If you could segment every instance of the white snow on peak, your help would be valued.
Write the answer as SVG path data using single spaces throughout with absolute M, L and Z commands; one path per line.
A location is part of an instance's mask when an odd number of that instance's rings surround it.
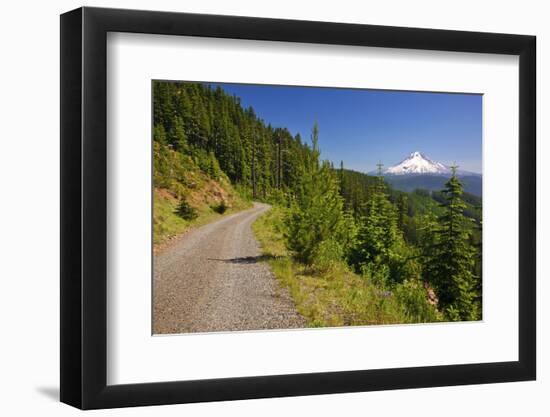
M 424 174 L 428 173 L 435 174 L 447 174 L 451 172 L 450 168 L 439 162 L 433 161 L 418 151 L 413 152 L 405 159 L 398 164 L 390 167 L 383 171 L 385 174 L 394 175 L 417 174 Z

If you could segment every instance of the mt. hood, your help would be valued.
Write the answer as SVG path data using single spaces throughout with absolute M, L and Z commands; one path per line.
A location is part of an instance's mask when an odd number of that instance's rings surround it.
M 383 171 L 383 174 L 388 175 L 424 174 L 451 174 L 451 169 L 445 165 L 439 162 L 433 161 L 418 151 L 416 151 L 411 153 L 408 157 L 396 165 L 390 167 Z
M 417 189 L 422 189 L 430 191 L 439 191 L 444 188 L 446 182 L 450 176 L 452 171 L 450 167 L 438 162 L 432 160 L 416 150 L 401 162 L 382 171 L 386 181 L 396 189 L 407 192 L 411 192 Z M 464 187 L 464 191 L 475 195 L 481 197 L 482 191 L 482 178 L 480 174 L 461 170 L 457 170 L 456 172 Z M 376 175 L 376 172 L 371 172 L 371 175 Z

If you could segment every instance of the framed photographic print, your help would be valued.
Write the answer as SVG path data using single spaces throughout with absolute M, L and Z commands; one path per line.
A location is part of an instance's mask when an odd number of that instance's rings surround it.
M 535 259 L 536 236 L 535 149 L 535 38 L 530 36 L 129 10 L 82 8 L 61 15 L 61 401 L 85 409 L 533 380 L 536 374 Z

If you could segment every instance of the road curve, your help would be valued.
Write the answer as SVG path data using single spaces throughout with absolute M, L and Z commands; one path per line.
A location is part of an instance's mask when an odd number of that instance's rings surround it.
M 271 207 L 265 204 L 255 203 L 253 208 L 227 217 L 189 232 L 169 248 L 154 257 L 153 302 L 153 334 L 296 328 L 305 327 L 304 319 L 299 315 L 287 290 L 280 287 L 268 265 L 261 261 L 260 247 L 252 232 L 251 225 L 259 216 Z

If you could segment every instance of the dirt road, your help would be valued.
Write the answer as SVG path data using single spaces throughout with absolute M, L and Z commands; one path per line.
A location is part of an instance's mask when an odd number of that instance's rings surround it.
M 268 205 L 255 203 L 253 208 L 227 217 L 189 232 L 175 244 L 160 254 L 155 255 L 154 266 L 153 307 L 153 330 L 155 334 L 243 330 L 280 329 L 305 327 L 304 320 L 297 312 L 288 291 L 280 287 L 268 265 L 262 262 L 260 247 L 250 227 L 256 218 L 269 209 Z

